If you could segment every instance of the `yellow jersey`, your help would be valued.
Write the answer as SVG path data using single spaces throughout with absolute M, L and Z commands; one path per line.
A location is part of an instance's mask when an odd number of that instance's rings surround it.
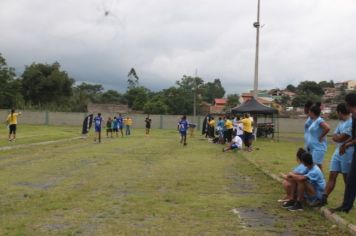
M 133 122 L 131 118 L 127 118 L 126 121 L 126 125 L 131 126 Z
M 215 120 L 211 120 L 209 123 L 209 124 L 211 127 L 215 127 Z
M 233 124 L 231 120 L 229 119 L 228 118 L 225 122 L 225 125 L 226 129 L 233 129 Z
M 7 118 L 7 123 L 10 125 L 17 124 L 17 117 L 21 114 L 19 113 L 14 113 L 11 115 L 10 113 Z
M 243 131 L 250 133 L 254 132 L 253 131 L 252 124 L 252 122 L 250 118 L 245 118 L 241 120 L 241 121 L 243 125 Z

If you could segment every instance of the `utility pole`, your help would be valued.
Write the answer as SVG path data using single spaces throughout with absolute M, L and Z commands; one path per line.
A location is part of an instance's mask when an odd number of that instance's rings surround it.
M 194 98 L 192 99 L 194 99 L 193 112 L 194 121 L 196 124 L 196 100 L 197 90 L 196 92 L 197 88 L 196 81 L 197 77 L 197 73 L 198 73 L 197 69 L 195 70 L 194 85 L 194 95 L 193 93 Z
M 254 22 L 253 26 L 256 28 L 256 44 L 255 61 L 254 80 L 254 90 L 253 94 L 256 99 L 258 95 L 258 78 L 259 60 L 259 42 L 260 24 L 260 0 L 258 0 L 257 18 L 257 22 Z

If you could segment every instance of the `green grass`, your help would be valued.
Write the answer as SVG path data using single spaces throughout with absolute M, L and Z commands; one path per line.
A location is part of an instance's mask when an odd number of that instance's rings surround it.
M 296 234 L 327 234 L 342 235 L 343 233 L 334 228 L 318 214 L 310 209 L 300 213 L 291 213 L 281 208 L 276 201 L 282 194 L 281 187 L 244 160 L 239 152 L 221 153 L 221 145 L 215 145 L 199 138 L 188 139 L 188 147 L 179 146 L 177 132 L 168 130 L 152 130 L 151 137 L 145 137 L 142 130 L 134 130 L 131 137 L 108 139 L 104 138 L 102 144 L 95 144 L 91 138 L 64 142 L 42 146 L 33 146 L 0 152 L 0 235 L 193 235 L 273 235 L 292 232 Z M 30 134 L 36 134 L 40 137 L 37 141 L 45 141 L 44 136 L 58 138 L 72 137 L 76 135 L 76 128 L 39 126 L 34 128 L 22 129 L 23 138 Z M 267 223 L 266 216 L 258 218 L 258 226 L 252 224 L 248 218 L 240 218 L 232 212 L 233 208 L 239 211 L 247 209 L 253 212 L 262 212 L 274 221 L 272 225 Z M 22 142 L 19 134 L 18 143 Z M 57 136 L 56 132 L 63 134 Z M 262 142 L 257 144 L 262 147 Z
M 265 139 L 258 139 L 254 145 L 260 149 L 251 153 L 246 153 L 245 156 L 252 160 L 267 170 L 278 175 L 281 172 L 286 173 L 290 171 L 297 165 L 295 155 L 298 148 L 304 146 L 304 144 L 301 140 L 303 139 L 303 134 L 295 135 L 297 134 L 280 134 L 281 138 L 279 142 L 271 140 Z M 329 203 L 327 207 L 332 208 L 339 206 L 342 202 L 344 190 L 344 185 L 341 174 L 339 175 L 336 187 L 329 197 L 328 201 Z M 328 144 L 328 150 L 326 154 L 323 167 L 323 171 L 326 179 L 327 180 L 329 176 L 329 164 L 333 153 L 335 149 L 335 144 Z M 349 214 L 341 213 L 339 215 L 356 225 L 356 211 L 352 210 Z

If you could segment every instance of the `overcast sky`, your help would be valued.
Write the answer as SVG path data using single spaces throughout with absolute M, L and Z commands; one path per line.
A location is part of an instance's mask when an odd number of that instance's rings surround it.
M 104 84 L 105 89 L 114 89 L 123 92 L 126 88 L 127 74 L 131 67 L 135 68 L 141 84 L 155 91 L 171 86 L 184 75 L 194 75 L 196 68 L 200 77 L 207 82 L 219 77 L 228 93 L 240 93 L 253 88 L 253 78 L 256 30 L 252 25 L 257 16 L 257 0 L 19 0 L 0 0 L 0 52 L 7 60 L 8 65 L 14 67 L 20 76 L 26 66 L 33 62 L 44 63 L 52 63 L 58 61 L 74 80 Z M 297 85 L 301 80 L 331 80 L 338 81 L 356 79 L 356 35 L 355 30 L 356 14 L 356 0 L 261 0 L 261 24 L 265 26 L 261 29 L 260 54 L 260 89 L 277 87 L 282 88 L 289 84 Z

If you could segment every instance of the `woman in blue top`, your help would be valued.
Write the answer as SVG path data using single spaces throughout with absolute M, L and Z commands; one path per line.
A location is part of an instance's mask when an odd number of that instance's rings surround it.
M 307 117 L 307 119 L 304 125 L 304 144 L 305 150 L 306 148 L 309 152 L 307 145 L 308 133 L 308 129 L 312 123 L 313 122 L 311 118 L 309 116 L 309 111 L 311 107 L 313 104 L 313 102 L 309 100 L 309 101 L 306 102 L 304 106 L 304 113 Z
M 325 154 L 327 150 L 327 143 L 326 136 L 327 134 L 330 130 L 329 126 L 325 121 L 324 119 L 320 117 L 321 112 L 320 103 L 317 103 L 311 107 L 309 111 L 309 117 L 311 118 L 312 122 L 308 129 L 307 143 L 307 147 L 311 154 L 312 154 L 313 162 L 317 165 L 319 166 L 320 170 L 322 170 L 322 166 L 324 159 Z

